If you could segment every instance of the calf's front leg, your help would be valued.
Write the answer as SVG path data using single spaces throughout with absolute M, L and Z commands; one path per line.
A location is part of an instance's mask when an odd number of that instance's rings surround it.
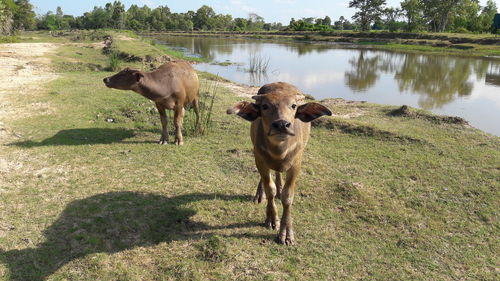
M 167 144 L 168 142 L 168 133 L 167 126 L 168 122 L 166 113 L 165 109 L 161 104 L 157 103 L 156 102 L 156 106 L 158 110 L 160 117 L 162 128 L 162 132 L 161 137 L 159 141 L 159 144 Z
M 275 203 L 274 198 L 276 194 L 276 188 L 275 184 L 272 179 L 270 173 L 270 169 L 261 164 L 257 164 L 257 167 L 261 176 L 261 180 L 262 186 L 266 195 L 267 200 L 266 215 L 265 225 L 269 228 L 275 229 L 279 228 L 279 222 L 277 213 L 277 209 Z
M 300 164 L 296 164 L 287 171 L 286 180 L 285 184 L 281 193 L 281 199 L 283 207 L 283 214 L 281 220 L 281 225 L 279 233 L 277 239 L 280 244 L 292 245 L 295 241 L 293 226 L 293 221 L 291 213 L 292 204 L 293 202 L 296 184 L 297 179 L 300 172 Z

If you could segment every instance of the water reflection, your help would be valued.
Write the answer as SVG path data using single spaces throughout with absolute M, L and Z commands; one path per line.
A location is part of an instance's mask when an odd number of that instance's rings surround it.
M 230 61 L 237 65 L 224 66 L 209 64 L 197 64 L 197 69 L 218 74 L 235 82 L 258 86 L 271 82 L 282 81 L 293 83 L 305 92 L 318 98 L 339 97 L 356 100 L 366 100 L 371 102 L 397 105 L 406 104 L 444 114 L 460 116 L 465 118 L 475 125 L 500 135 L 500 126 L 493 124 L 491 120 L 500 119 L 500 97 L 498 89 L 500 85 L 500 60 L 484 58 L 468 58 L 445 55 L 428 55 L 383 51 L 366 48 L 357 49 L 352 46 L 327 44 L 315 44 L 303 42 L 292 42 L 205 37 L 170 36 L 157 38 L 171 46 L 176 46 L 218 62 Z M 270 64 L 267 73 L 255 74 L 248 72 L 248 65 L 250 54 L 258 54 L 263 57 L 270 57 Z
M 365 92 L 375 85 L 381 73 L 393 74 L 394 79 L 397 83 L 400 92 L 407 92 L 419 95 L 418 104 L 421 108 L 429 110 L 442 107 L 447 104 L 452 102 L 457 98 L 470 96 L 474 87 L 473 76 L 475 75 L 478 81 L 485 79 L 491 84 L 500 85 L 500 72 L 497 64 L 495 74 L 486 74 L 491 62 L 486 60 L 471 58 L 461 58 L 446 56 L 389 53 L 377 51 L 360 50 L 358 55 L 349 58 L 350 69 L 345 72 L 345 81 L 347 86 L 355 92 Z

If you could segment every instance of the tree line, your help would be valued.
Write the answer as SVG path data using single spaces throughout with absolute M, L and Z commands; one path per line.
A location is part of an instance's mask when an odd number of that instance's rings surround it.
M 59 6 L 55 12 L 50 11 L 45 14 L 37 15 L 33 12 L 33 7 L 29 0 L 0 0 L 0 34 L 11 34 L 18 30 L 56 30 L 79 29 L 99 29 L 103 28 L 118 29 L 128 29 L 138 31 L 191 31 L 195 30 L 208 31 L 268 31 L 272 30 L 293 31 L 370 30 L 408 31 L 413 32 L 425 31 L 442 32 L 470 32 L 479 33 L 493 31 L 492 27 L 493 19 L 497 11 L 496 3 L 492 0 L 488 0 L 484 8 L 479 4 L 479 0 L 404 0 L 400 3 L 400 7 L 386 7 L 386 0 L 353 0 L 349 1 L 349 7 L 357 10 L 350 21 L 343 16 L 334 21 L 328 16 L 321 18 L 312 17 L 297 19 L 292 18 L 287 26 L 280 23 L 266 23 L 264 18 L 252 12 L 247 18 L 234 18 L 230 15 L 218 14 L 211 7 L 204 5 L 197 10 L 184 13 L 174 13 L 166 6 L 162 6 L 152 9 L 147 6 L 131 5 L 128 9 L 119 1 L 108 3 L 103 7 L 97 7 L 81 16 L 66 15 Z

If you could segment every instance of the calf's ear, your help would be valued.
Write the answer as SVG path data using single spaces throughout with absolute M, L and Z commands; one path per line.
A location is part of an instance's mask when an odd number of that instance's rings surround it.
M 236 105 L 231 108 L 227 109 L 227 114 L 236 114 L 241 117 L 249 121 L 253 121 L 259 117 L 260 115 L 259 110 L 258 112 L 257 107 L 255 104 L 245 101 L 243 101 L 236 104 Z
M 295 116 L 295 118 L 297 118 L 304 122 L 309 122 L 324 115 L 332 116 L 332 112 L 326 107 L 318 103 L 311 102 L 302 105 L 298 107 Z
M 138 71 L 139 72 L 135 72 L 134 75 L 138 83 L 144 76 L 144 74 Z

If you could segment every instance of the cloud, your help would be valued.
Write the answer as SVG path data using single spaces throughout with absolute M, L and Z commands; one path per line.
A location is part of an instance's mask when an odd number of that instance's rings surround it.
M 274 3 L 279 4 L 283 4 L 287 5 L 294 4 L 298 1 L 294 0 L 273 0 Z
M 143 4 L 148 6 L 149 7 L 153 7 L 158 5 L 153 1 L 151 0 L 141 0 L 141 1 Z
M 257 9 L 251 6 L 250 6 L 243 1 L 237 0 L 231 0 L 232 7 L 230 7 L 234 10 L 238 10 L 243 11 L 249 13 L 257 13 L 258 11 Z

